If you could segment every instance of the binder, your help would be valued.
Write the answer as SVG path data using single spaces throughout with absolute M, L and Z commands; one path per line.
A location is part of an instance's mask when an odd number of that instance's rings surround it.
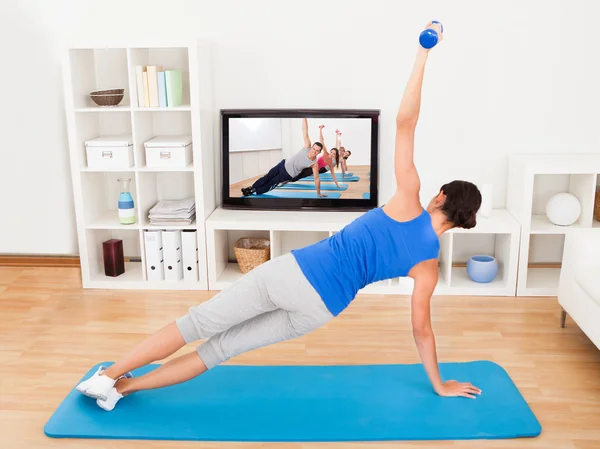
M 136 77 L 137 99 L 137 104 L 140 108 L 146 106 L 146 102 L 143 73 L 147 71 L 146 67 L 142 65 L 136 65 Z
M 162 231 L 164 264 L 165 280 L 168 281 L 180 281 L 183 277 L 183 273 L 182 250 L 181 246 L 182 242 L 181 238 L 182 230 L 167 230 Z
M 183 87 L 182 72 L 179 70 L 165 70 L 165 79 L 167 99 L 167 107 L 176 107 L 182 105 L 182 100 L 183 92 L 182 94 Z
M 158 97 L 159 107 L 166 107 L 167 105 L 166 83 L 165 76 L 165 72 L 163 71 L 159 71 L 158 73 L 157 71 L 158 91 Z
M 158 82 L 158 72 L 162 71 L 162 65 L 148 65 L 147 69 L 149 100 L 149 107 L 159 107 Z
M 184 230 L 182 233 L 182 249 L 183 271 L 183 277 L 185 281 L 198 282 L 198 267 L 197 230 Z
M 153 231 L 146 230 L 144 233 L 144 240 L 146 259 L 147 277 L 148 281 L 161 281 L 165 279 L 164 268 L 163 245 L 161 231 L 159 230 L 151 230 Z

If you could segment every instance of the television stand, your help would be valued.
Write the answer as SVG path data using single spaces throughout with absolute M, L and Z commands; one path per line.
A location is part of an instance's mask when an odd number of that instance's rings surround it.
M 244 237 L 268 238 L 271 244 L 271 258 L 285 254 L 296 248 L 306 246 L 331 236 L 366 212 L 296 211 L 283 211 L 237 210 L 218 208 L 206 219 L 207 259 L 209 289 L 214 290 L 223 290 L 243 276 L 236 262 L 233 247 L 238 239 Z M 454 229 L 444 234 L 441 239 L 440 262 L 440 275 L 435 295 L 466 295 L 515 296 L 520 224 L 505 210 L 494 210 L 490 218 L 478 217 L 477 227 L 470 230 Z M 472 254 L 486 254 L 496 256 L 500 266 L 497 278 L 489 284 L 479 284 L 471 281 L 466 274 L 466 261 Z M 367 286 L 361 293 L 395 294 L 408 295 L 412 293 L 412 280 L 408 278 L 399 278 L 384 281 Z

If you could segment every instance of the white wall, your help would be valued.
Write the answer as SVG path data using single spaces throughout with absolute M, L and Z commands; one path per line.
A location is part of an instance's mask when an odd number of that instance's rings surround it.
M 417 132 L 415 158 L 420 171 L 424 198 L 432 196 L 443 182 L 458 178 L 494 183 L 494 207 L 505 207 L 507 155 L 518 152 L 600 152 L 597 129 L 600 69 L 597 54 L 597 19 L 600 15 L 600 3 L 595 0 L 458 0 L 452 1 L 344 0 L 288 2 L 273 0 L 170 0 L 168 7 L 158 0 L 62 0 L 11 0 L 3 2 L 1 38 L 2 53 L 7 69 L 2 71 L 3 100 L 0 187 L 3 208 L 0 253 L 77 253 L 60 74 L 60 47 L 62 38 L 158 38 L 194 37 L 206 39 L 213 44 L 215 128 L 218 132 L 218 108 L 381 108 L 381 204 L 393 194 L 394 180 L 388 161 L 393 157 L 394 117 L 413 61 L 418 33 L 429 19 L 440 19 L 445 25 L 445 42 L 432 52 L 425 78 L 421 116 Z
M 278 118 L 235 118 L 229 120 L 229 183 L 233 184 L 265 173 L 282 158 L 282 120 Z
M 277 118 L 234 118 L 229 120 L 229 152 L 256 150 L 261 150 L 282 149 L 282 136 L 281 119 Z

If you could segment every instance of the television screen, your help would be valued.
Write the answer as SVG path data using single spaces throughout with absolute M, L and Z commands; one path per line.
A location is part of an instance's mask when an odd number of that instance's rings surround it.
M 263 209 L 338 209 L 366 210 L 377 206 L 378 110 L 221 110 L 223 206 Z

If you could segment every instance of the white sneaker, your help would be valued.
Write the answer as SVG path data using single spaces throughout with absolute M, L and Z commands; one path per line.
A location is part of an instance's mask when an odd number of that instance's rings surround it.
M 112 387 L 109 392 L 105 400 L 99 398 L 96 402 L 98 406 L 106 411 L 112 411 L 115 407 L 117 403 L 120 399 L 125 397 L 117 391 L 116 387 Z M 125 378 L 129 378 L 133 377 L 131 373 L 127 373 L 118 379 Z
M 85 395 L 92 398 L 105 400 L 112 389 L 117 381 L 102 374 L 107 367 L 100 366 L 97 371 L 89 378 L 83 381 L 77 385 L 76 390 Z

